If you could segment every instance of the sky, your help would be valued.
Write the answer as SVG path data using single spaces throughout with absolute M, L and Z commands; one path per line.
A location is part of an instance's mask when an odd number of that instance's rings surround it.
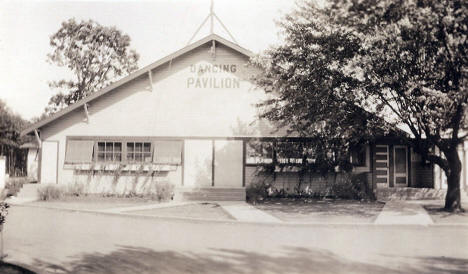
M 103 0 L 99 1 L 30 1 L 12 1 L 0 0 L 0 97 L 12 111 L 27 119 L 39 116 L 43 111 L 49 100 L 57 91 L 49 88 L 48 82 L 68 77 L 67 71 L 47 62 L 47 54 L 53 51 L 48 38 L 59 29 L 62 22 L 74 17 L 77 21 L 92 19 L 105 26 L 115 26 L 131 37 L 131 47 L 140 54 L 139 67 L 143 67 L 184 47 L 209 13 L 210 0 L 174 0 L 118 1 Z M 295 0 L 214 0 L 214 11 L 241 46 L 258 54 L 272 45 L 280 43 L 279 27 L 274 23 L 295 7 Z M 216 21 L 213 32 L 231 41 L 229 36 Z M 209 24 L 206 24 L 192 42 L 202 38 L 210 33 Z

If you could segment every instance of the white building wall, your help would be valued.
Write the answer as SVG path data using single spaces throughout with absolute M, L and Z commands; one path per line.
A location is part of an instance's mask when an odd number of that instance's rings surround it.
M 263 92 L 256 90 L 249 79 L 254 71 L 245 66 L 248 58 L 220 44 L 216 49 L 216 59 L 212 57 L 209 50 L 210 44 L 196 49 L 154 70 L 152 76 L 153 82 L 151 87 L 147 73 L 123 85 L 93 101 L 88 105 L 89 117 L 89 122 L 86 118 L 84 110 L 78 109 L 54 121 L 40 130 L 42 141 L 59 141 L 58 166 L 58 183 L 69 183 L 73 181 L 73 169 L 64 169 L 64 164 L 67 136 L 159 136 L 198 137 L 262 136 L 261 130 L 248 126 L 256 119 L 257 111 L 255 104 L 266 98 Z M 224 64 L 236 67 L 234 72 L 203 72 L 198 69 Z M 228 79 L 239 81 L 238 86 L 231 83 L 231 88 L 220 88 L 220 81 Z M 191 78 L 206 82 L 207 87 L 198 87 L 191 83 Z M 207 84 L 213 78 L 218 80 L 217 84 Z

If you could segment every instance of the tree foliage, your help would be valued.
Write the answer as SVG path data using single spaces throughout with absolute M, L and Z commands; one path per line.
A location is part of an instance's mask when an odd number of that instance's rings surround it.
M 6 165 L 7 173 L 13 176 L 24 175 L 26 164 L 26 153 L 20 147 L 20 145 L 30 140 L 30 137 L 20 137 L 20 133 L 23 128 L 28 125 L 28 122 L 18 115 L 13 113 L 1 99 L 0 102 L 0 156 L 7 156 Z
M 50 38 L 50 44 L 54 51 L 48 55 L 48 61 L 53 64 L 66 68 L 73 74 L 73 78 L 50 82 L 50 87 L 60 89 L 60 92 L 50 99 L 49 105 L 46 109 L 46 113 L 52 113 L 85 97 L 103 88 L 108 85 L 115 79 L 123 75 L 130 73 L 138 68 L 137 64 L 139 56 L 134 50 L 129 49 L 130 43 L 130 37 L 114 27 L 109 27 L 103 26 L 92 20 L 77 22 L 73 19 L 63 22 L 61 28 L 54 34 Z
M 295 11 L 279 22 L 285 38 L 285 43 L 268 51 L 255 62 L 265 71 L 257 79 L 257 83 L 268 91 L 277 93 L 277 97 L 264 103 L 264 116 L 270 119 L 292 123 L 295 130 L 305 135 L 319 135 L 326 140 L 342 139 L 346 140 L 389 133 L 390 129 L 401 129 L 392 131 L 404 140 L 426 159 L 439 165 L 446 173 L 448 180 L 448 189 L 446 201 L 446 210 L 461 209 L 459 188 L 461 163 L 456 149 L 466 138 L 467 73 L 468 2 L 464 1 L 401 0 L 397 1 L 343 0 L 332 0 L 321 8 L 311 1 L 302 2 Z
M 13 113 L 1 99 L 0 102 L 0 145 L 14 148 L 18 148 L 24 140 L 20 136 L 20 132 L 28 123 L 18 115 Z

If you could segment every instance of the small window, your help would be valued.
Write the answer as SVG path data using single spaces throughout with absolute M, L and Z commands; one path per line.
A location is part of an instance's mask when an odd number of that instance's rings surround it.
M 351 162 L 353 165 L 354 166 L 358 167 L 362 167 L 366 166 L 366 157 L 367 153 L 366 150 L 366 146 L 362 145 L 363 146 L 354 147 L 356 148 L 351 149 Z
M 127 153 L 126 157 L 127 161 L 132 162 L 151 162 L 152 158 L 151 145 L 151 143 L 147 142 L 127 142 Z
M 253 142 L 248 142 L 246 148 L 246 163 L 249 164 L 269 164 L 273 163 L 273 157 L 274 151 L 273 146 L 273 142 L 259 142 L 251 141 Z
M 97 158 L 95 154 L 95 160 L 99 162 L 120 162 L 122 159 L 122 143 L 120 142 L 98 142 L 97 145 Z
M 278 142 L 275 147 L 277 163 L 280 164 L 293 165 L 302 164 L 303 159 L 305 151 L 305 147 L 303 143 L 299 142 Z

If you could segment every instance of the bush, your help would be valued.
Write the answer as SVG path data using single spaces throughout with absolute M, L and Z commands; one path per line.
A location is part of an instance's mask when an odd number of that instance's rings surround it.
M 7 189 L 7 197 L 12 196 L 16 196 L 19 191 L 20 191 L 24 184 L 29 182 L 27 177 L 19 177 L 17 178 L 9 178 L 5 185 L 5 189 Z
M 158 182 L 156 185 L 156 197 L 158 201 L 167 201 L 173 199 L 174 193 L 174 188 L 175 188 L 173 184 L 166 182 Z
M 325 198 L 344 199 L 367 200 L 374 200 L 375 198 L 371 188 L 370 189 L 367 183 L 366 173 L 357 174 L 345 173 L 339 173 L 334 183 L 326 183 L 325 188 L 314 189 L 314 187 L 307 186 L 303 189 L 299 184 L 294 187 L 294 191 L 288 193 L 288 189 L 276 189 L 269 182 L 261 181 L 247 186 L 246 191 L 247 201 L 254 204 L 260 201 L 271 198 L 276 199 L 286 198 L 301 199 L 321 199 Z
M 254 204 L 260 201 L 262 201 L 269 196 L 269 191 L 270 187 L 269 185 L 264 183 L 265 182 L 257 182 L 259 183 L 254 183 L 246 187 L 246 197 L 247 201 Z
M 73 183 L 75 184 L 69 185 L 67 187 L 66 195 L 80 197 L 80 196 L 84 196 L 86 195 L 84 189 L 85 191 L 85 188 L 83 184 L 77 183 Z
M 43 201 L 54 200 L 61 199 L 64 193 L 64 189 L 56 185 L 43 185 L 38 188 L 38 191 L 39 199 Z
M 0 201 L 0 230 L 1 232 L 3 228 L 3 224 L 4 224 L 6 220 L 6 216 L 8 215 L 8 208 L 10 207 L 8 203 L 2 201 L 1 203 Z
M 345 174 L 343 179 L 331 185 L 328 189 L 327 196 L 334 198 L 348 199 L 363 200 L 373 200 L 374 196 L 371 190 L 368 188 L 365 176 L 365 173 L 361 174 Z

